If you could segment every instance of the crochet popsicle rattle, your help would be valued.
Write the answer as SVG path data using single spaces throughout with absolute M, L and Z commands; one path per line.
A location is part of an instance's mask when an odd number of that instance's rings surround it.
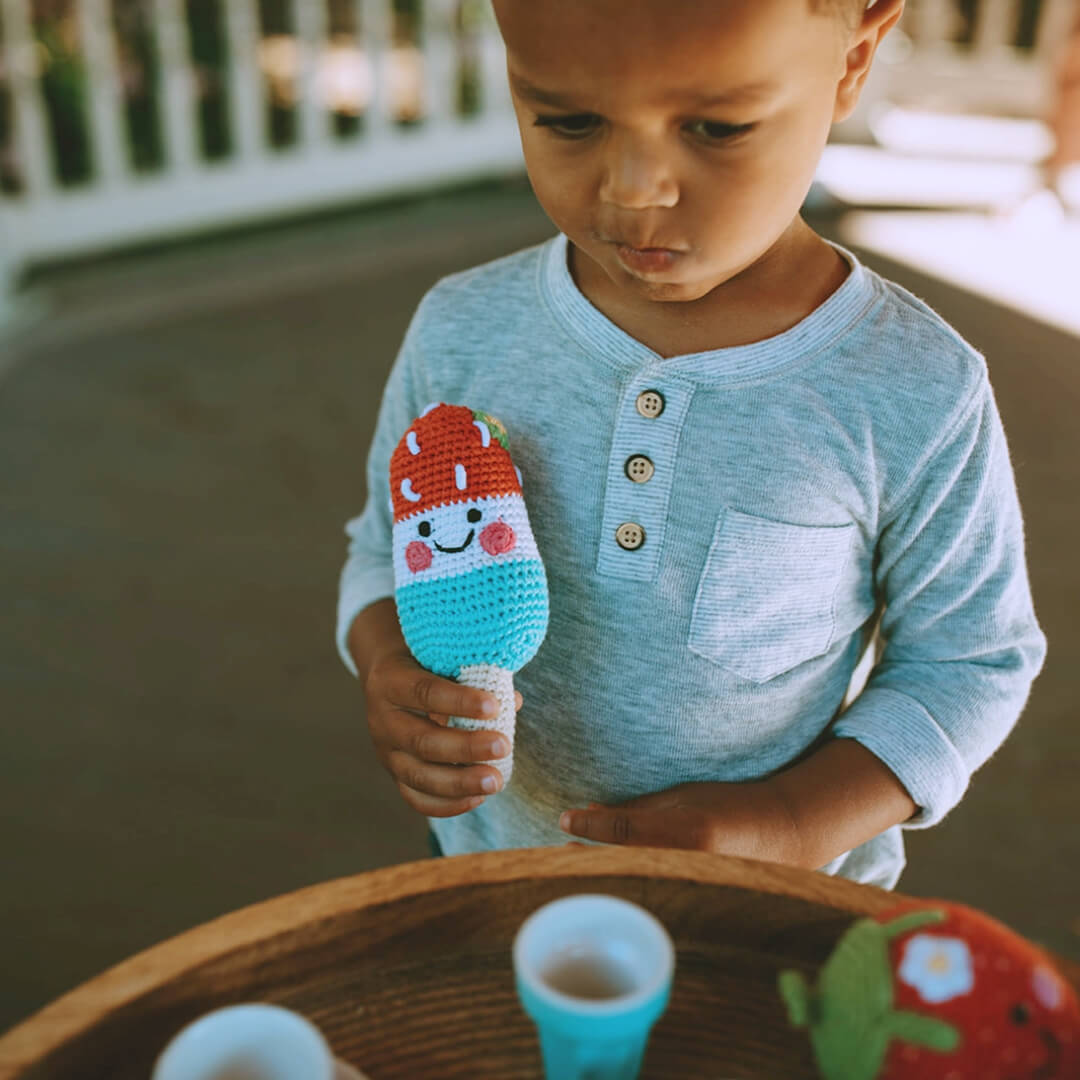
M 515 718 L 513 675 L 536 654 L 547 630 L 549 607 L 546 575 L 527 516 L 518 469 L 513 465 L 503 424 L 489 415 L 460 405 L 432 404 L 409 426 L 390 458 L 390 481 L 393 518 L 392 542 L 397 612 L 406 642 L 415 659 L 431 672 L 495 694 L 501 706 L 495 719 L 450 718 L 451 727 L 498 730 L 509 740 L 512 754 L 493 763 L 508 782 L 512 771 Z
M 778 986 L 793 1025 L 807 1028 L 822 1080 L 1077 1080 L 1080 1076 L 1080 1004 L 1075 993 L 1042 950 L 979 910 L 946 901 L 909 901 L 871 918 L 858 919 L 844 934 L 825 963 L 813 988 L 797 971 L 781 972 Z

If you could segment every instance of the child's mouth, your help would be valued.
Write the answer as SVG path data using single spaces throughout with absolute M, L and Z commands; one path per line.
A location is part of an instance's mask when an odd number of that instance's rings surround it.
M 668 270 L 682 253 L 667 248 L 636 248 L 623 244 L 617 244 L 616 249 L 619 259 L 628 269 L 640 273 L 650 273 Z

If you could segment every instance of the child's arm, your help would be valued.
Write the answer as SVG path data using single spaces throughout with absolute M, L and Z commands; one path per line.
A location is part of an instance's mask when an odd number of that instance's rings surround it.
M 690 783 L 614 807 L 593 806 L 588 809 L 568 811 L 559 824 L 570 834 L 603 842 L 694 849 L 766 860 L 815 869 L 891 827 L 910 818 L 916 805 L 893 773 L 865 747 L 850 739 L 833 739 L 798 764 L 765 780 L 748 783 Z
M 972 774 L 1002 742 L 1018 718 L 1045 654 L 1045 639 L 1035 619 L 1025 566 L 1022 521 L 1004 434 L 989 385 L 984 376 L 936 445 L 926 448 L 882 513 L 875 584 L 886 605 L 881 628 L 887 646 L 864 691 L 831 728 L 833 738 L 805 760 L 765 781 L 747 784 L 692 784 L 636 800 L 621 807 L 573 811 L 563 827 L 577 835 L 614 842 L 667 843 L 818 866 L 896 823 L 923 827 L 937 822 L 959 801 Z
M 881 512 L 874 586 L 884 601 L 881 631 L 886 647 L 863 692 L 833 725 L 832 734 L 857 740 L 892 769 L 918 807 L 908 826 L 923 827 L 938 823 L 963 796 L 972 775 L 1004 741 L 1019 717 L 1045 657 L 1046 640 L 1037 623 L 1027 574 L 1022 518 L 1005 435 L 990 386 L 984 374 L 967 405 L 936 445 L 927 449 L 910 470 L 910 476 Z

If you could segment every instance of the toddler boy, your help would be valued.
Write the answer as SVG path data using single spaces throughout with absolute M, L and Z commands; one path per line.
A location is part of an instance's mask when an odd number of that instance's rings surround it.
M 725 0 L 495 0 L 528 172 L 538 199 L 560 232 L 549 242 L 442 280 L 420 303 L 388 382 L 368 465 L 368 507 L 347 528 L 352 541 L 341 584 L 338 642 L 346 663 L 362 678 L 374 747 L 409 805 L 427 815 L 446 853 L 585 840 L 707 849 L 811 867 L 891 888 L 904 865 L 901 829 L 939 822 L 1016 721 L 1045 654 L 1026 575 L 1021 518 L 1006 443 L 982 358 L 925 305 L 813 232 L 799 214 L 832 123 L 851 114 L 879 43 L 901 14 L 902 0 Z M 499 736 L 446 728 L 447 715 L 483 718 L 487 695 L 426 673 L 409 656 L 394 613 L 387 458 L 412 420 L 436 400 L 484 409 L 505 423 L 549 583 L 552 615 L 544 647 L 515 679 L 522 692 L 512 782 L 497 797 Z M 853 703 L 849 682 L 877 624 L 886 648 Z

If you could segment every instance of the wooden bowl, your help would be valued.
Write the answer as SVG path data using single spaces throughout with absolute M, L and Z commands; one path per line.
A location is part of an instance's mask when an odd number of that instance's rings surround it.
M 468 1078 L 538 1078 L 543 1076 L 535 1030 L 516 1001 L 510 947 L 519 925 L 537 906 L 565 894 L 607 892 L 644 905 L 665 923 L 677 946 L 677 963 L 671 1004 L 654 1029 L 642 1078 L 738 1078 L 814 1080 L 806 1033 L 791 1030 L 775 986 L 779 970 L 793 966 L 812 976 L 854 918 L 886 909 L 902 896 L 824 875 L 741 859 L 645 849 L 565 847 L 496 852 L 411 863 L 321 884 L 226 915 L 137 955 L 59 999 L 0 1039 L 0 1080 L 147 1080 L 157 1054 L 183 1025 L 213 1008 L 244 1001 L 271 1001 L 299 1011 L 321 1028 L 338 1056 L 362 1069 L 372 1080 Z M 1060 961 L 1065 977 L 1080 988 L 1080 969 Z

